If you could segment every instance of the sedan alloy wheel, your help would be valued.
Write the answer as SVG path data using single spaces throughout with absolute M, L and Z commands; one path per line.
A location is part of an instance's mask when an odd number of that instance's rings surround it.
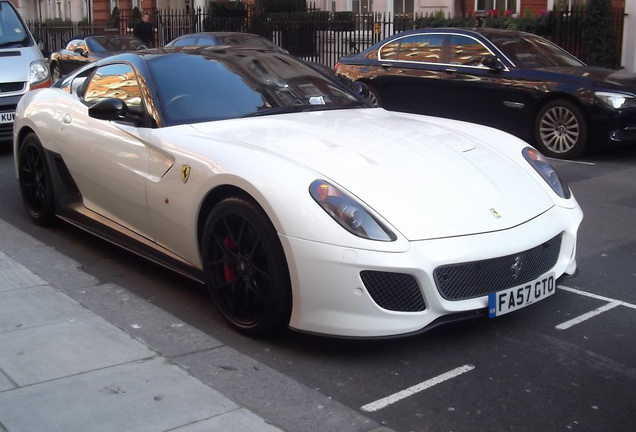
M 566 101 L 554 101 L 549 103 L 540 111 L 535 124 L 535 140 L 541 152 L 550 157 L 561 158 L 574 158 L 581 155 L 584 152 L 587 140 L 587 130 L 584 118 L 579 108 L 570 102 Z

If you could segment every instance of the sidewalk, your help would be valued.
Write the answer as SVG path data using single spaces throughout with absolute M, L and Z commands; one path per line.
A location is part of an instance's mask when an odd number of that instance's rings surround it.
M 102 432 L 172 431 L 187 432 L 218 431 L 257 431 L 386 432 L 390 430 L 238 352 L 112 283 L 103 285 L 80 269 L 80 265 L 0 220 L 0 432 Z M 110 322 L 99 316 L 108 310 Z

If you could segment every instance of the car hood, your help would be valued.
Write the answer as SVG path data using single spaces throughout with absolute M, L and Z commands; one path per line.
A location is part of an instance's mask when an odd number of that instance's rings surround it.
M 590 79 L 621 87 L 626 87 L 624 89 L 633 93 L 636 91 L 636 74 L 623 70 L 618 70 L 596 67 L 562 67 L 560 68 L 546 68 L 544 70 L 556 73 L 568 75 L 580 78 Z
M 39 50 L 32 47 L 18 47 L 14 48 L 7 48 L 0 50 L 3 58 L 3 67 L 0 68 L 0 82 L 28 82 L 30 78 L 29 73 L 29 67 L 31 62 L 42 58 L 39 53 Z
M 555 204 L 546 191 L 525 168 L 518 139 L 489 128 L 478 128 L 483 132 L 482 139 L 495 141 L 510 137 L 510 146 L 518 146 L 520 156 L 516 162 L 496 151 L 487 143 L 450 129 L 426 121 L 427 117 L 393 113 L 380 109 L 361 109 L 292 114 L 197 124 L 192 126 L 203 134 L 261 148 L 314 170 L 317 177 L 337 183 L 375 211 L 410 240 L 438 238 L 502 230 L 519 225 L 548 210 Z M 457 129 L 466 124 L 447 120 L 448 124 Z

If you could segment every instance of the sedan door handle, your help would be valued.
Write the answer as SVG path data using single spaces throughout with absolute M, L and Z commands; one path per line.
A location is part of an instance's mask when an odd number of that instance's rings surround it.
M 449 74 L 453 74 L 457 73 L 457 69 L 455 68 L 447 68 L 446 67 L 445 72 Z
M 381 64 L 381 68 L 387 70 L 392 68 L 392 64 Z

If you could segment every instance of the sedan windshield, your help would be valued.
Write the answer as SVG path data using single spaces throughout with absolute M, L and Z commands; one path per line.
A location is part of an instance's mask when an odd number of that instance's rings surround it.
M 484 35 L 494 43 L 517 67 L 534 68 L 584 66 L 584 64 L 567 52 L 545 39 L 531 34 L 490 34 L 492 35 Z
M 306 111 L 348 108 L 365 104 L 361 100 L 336 82 L 291 56 L 270 52 L 255 56 L 253 52 L 229 51 L 216 52 L 214 58 L 184 53 L 158 57 L 148 63 L 160 96 L 160 102 L 167 124 L 179 124 L 236 118 L 249 116 Z

